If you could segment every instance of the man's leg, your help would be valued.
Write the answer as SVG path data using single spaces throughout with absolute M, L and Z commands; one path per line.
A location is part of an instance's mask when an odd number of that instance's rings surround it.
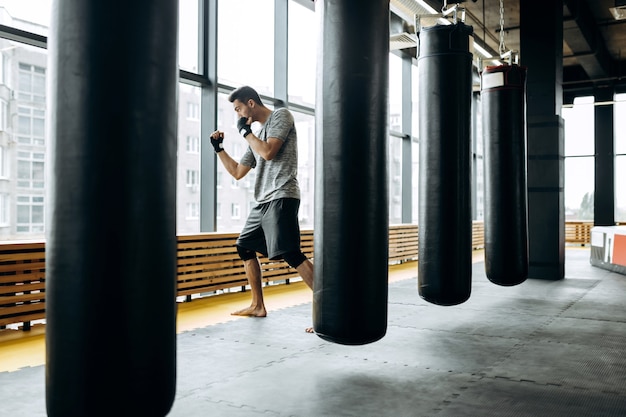
M 313 266 L 312 262 L 308 259 L 307 259 L 299 265 L 296 269 L 308 287 L 313 291 Z M 310 333 L 314 333 L 313 327 L 307 327 L 304 332 Z
M 298 272 L 307 286 L 311 289 L 313 289 L 313 281 L 314 277 L 313 273 L 313 266 L 312 262 L 308 259 L 307 259 L 300 264 L 300 265 L 295 268 Z
M 244 267 L 249 285 L 251 286 L 252 300 L 251 305 L 247 308 L 242 309 L 231 313 L 231 315 L 261 317 L 266 317 L 267 313 L 264 303 L 262 284 L 262 274 L 260 264 L 255 252 L 238 247 L 239 253 L 244 263 Z
M 307 286 L 313 291 L 313 284 L 314 276 L 313 263 L 308 259 L 305 256 L 302 252 L 292 252 L 286 254 L 283 256 L 286 262 L 292 267 L 296 269 Z M 313 327 L 308 327 L 304 329 L 308 333 L 314 333 Z

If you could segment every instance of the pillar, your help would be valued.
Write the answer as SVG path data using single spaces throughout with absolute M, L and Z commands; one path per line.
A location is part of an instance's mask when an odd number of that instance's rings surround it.
M 564 128 L 561 116 L 562 100 L 562 31 L 563 17 L 562 4 L 558 2 L 547 2 L 540 0 L 526 0 L 520 3 L 520 53 L 521 65 L 528 67 L 527 90 L 528 189 L 529 241 L 529 278 L 556 280 L 564 278 L 565 248 L 564 179 Z
M 178 2 L 174 0 L 137 0 L 129 2 L 86 2 L 82 0 L 54 0 L 49 41 L 49 141 L 46 249 L 46 405 L 49 416 L 167 415 L 175 395 L 176 351 L 176 232 L 175 201 L 177 113 L 177 30 Z
M 615 89 L 610 85 L 601 85 L 594 89 L 595 102 L 600 103 L 594 107 L 595 124 L 595 133 L 594 137 L 595 149 L 595 180 L 594 203 L 594 225 L 601 226 L 615 226 L 615 179 L 614 164 L 615 160 L 614 151 L 614 104 L 608 104 L 613 102 Z

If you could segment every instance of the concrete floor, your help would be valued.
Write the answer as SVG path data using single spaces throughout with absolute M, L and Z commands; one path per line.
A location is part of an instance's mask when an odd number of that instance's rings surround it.
M 361 346 L 336 345 L 304 332 L 311 319 L 311 303 L 306 303 L 271 312 L 266 319 L 243 319 L 183 332 L 178 335 L 178 374 L 176 399 L 169 417 L 212 416 L 244 417 L 251 416 L 444 416 L 448 417 L 527 416 L 573 417 L 578 416 L 626 416 L 626 276 L 590 266 L 588 249 L 567 249 L 566 254 L 566 279 L 554 282 L 530 279 L 517 287 L 499 287 L 486 280 L 483 262 L 474 263 L 472 296 L 466 303 L 451 307 L 434 306 L 418 298 L 416 277 L 390 283 L 388 334 L 377 343 Z M 0 372 L 0 416 L 45 417 L 44 366 L 31 366 L 12 372 Z

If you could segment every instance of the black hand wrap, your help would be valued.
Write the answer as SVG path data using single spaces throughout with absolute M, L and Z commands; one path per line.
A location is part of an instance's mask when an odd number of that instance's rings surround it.
M 219 134 L 218 138 L 214 138 L 213 136 L 210 137 L 211 143 L 214 148 L 215 152 L 218 153 L 224 150 L 223 147 L 223 136 Z
M 247 124 L 247 120 L 249 120 L 245 117 L 241 117 L 238 121 L 237 123 L 237 127 L 240 134 L 245 138 L 248 134 L 252 133 L 251 127 Z

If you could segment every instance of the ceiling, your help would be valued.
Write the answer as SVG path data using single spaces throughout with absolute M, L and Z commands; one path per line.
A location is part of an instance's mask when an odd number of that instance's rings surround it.
M 609 9 L 621 4 L 626 6 L 626 0 L 563 0 L 563 90 L 572 90 L 590 88 L 598 84 L 613 84 L 619 86 L 626 86 L 626 20 L 616 20 Z M 461 5 L 466 9 L 465 23 L 474 27 L 474 37 L 481 46 L 485 46 L 495 56 L 499 56 L 500 38 L 500 0 L 468 0 Z M 503 0 L 503 21 L 505 50 L 519 51 L 523 55 L 520 49 L 520 0 Z M 442 8 L 442 1 L 434 0 L 391 0 L 390 5 L 393 12 L 409 22 L 414 21 L 415 14 L 429 13 L 426 5 L 439 12 Z M 456 3 L 450 2 L 448 7 Z M 394 28 L 392 24 L 392 40 Z M 542 13 L 538 7 L 537 13 Z

